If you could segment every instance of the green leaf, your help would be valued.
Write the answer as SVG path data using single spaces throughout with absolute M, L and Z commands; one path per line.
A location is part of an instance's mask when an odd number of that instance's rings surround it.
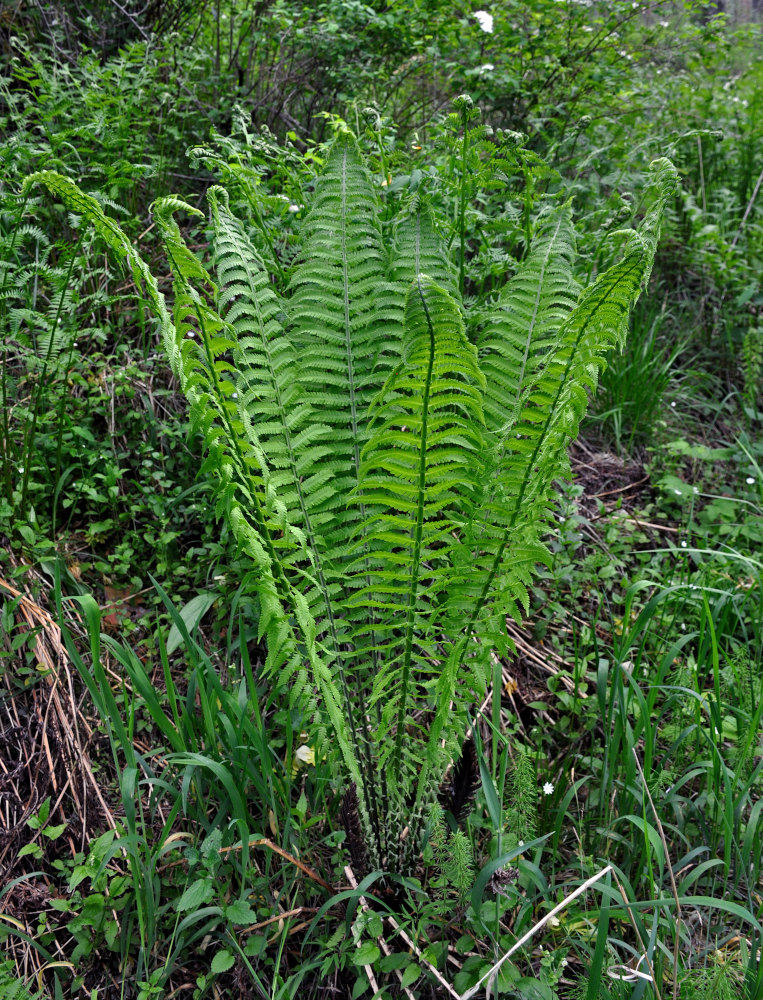
M 404 989 L 412 985 L 419 978 L 422 973 L 420 966 L 416 963 L 412 963 L 406 967 L 403 973 L 401 985 Z
M 407 952 L 396 952 L 382 958 L 379 964 L 380 970 L 385 973 L 404 968 L 409 965 L 412 956 Z M 470 937 L 470 943 L 473 943 Z
M 202 592 L 188 602 L 179 612 L 181 618 L 189 634 L 191 634 L 217 598 L 217 594 L 209 592 Z M 179 648 L 184 641 L 184 637 L 177 625 L 173 624 L 168 637 L 166 649 L 168 656 Z
M 57 839 L 63 833 L 67 826 L 66 822 L 61 824 L 47 827 L 42 830 L 42 835 L 51 840 Z
M 364 941 L 352 957 L 353 964 L 360 966 L 371 965 L 379 959 L 380 955 L 380 949 L 373 942 Z
M 37 814 L 31 817 L 27 821 L 27 826 L 31 829 L 35 830 L 39 829 L 46 824 L 49 817 L 51 802 L 50 798 L 46 798 L 41 804 Z
M 34 843 L 30 843 L 21 848 L 17 854 L 17 858 L 21 858 L 27 856 L 32 856 L 36 858 L 42 858 L 43 853 L 40 847 Z
M 225 908 L 225 917 L 234 924 L 243 925 L 253 924 L 257 922 L 257 915 L 248 902 L 244 900 L 236 900 Z
M 223 950 L 216 953 L 211 963 L 211 972 L 216 975 L 226 972 L 234 965 L 235 959 L 232 953 L 227 950 Z
M 187 887 L 180 898 L 175 904 L 177 912 L 194 911 L 209 901 L 214 896 L 214 884 L 212 880 L 205 878 L 196 880 Z
M 361 973 L 357 978 L 352 991 L 352 1000 L 357 1000 L 369 987 L 369 982 L 365 973 Z
M 482 977 L 488 972 L 491 967 L 491 963 L 487 961 L 480 956 L 469 956 L 465 960 L 461 969 L 456 975 L 453 981 L 453 986 L 460 995 L 476 985 Z
M 527 1000 L 555 1000 L 555 995 L 550 988 L 551 987 L 526 977 L 513 984 L 513 988 L 519 996 Z M 511 983 L 507 984 L 511 989 Z

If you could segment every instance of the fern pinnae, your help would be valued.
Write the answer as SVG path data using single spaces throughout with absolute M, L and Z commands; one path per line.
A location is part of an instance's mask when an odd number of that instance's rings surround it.
M 365 413 L 387 366 L 390 347 L 396 340 L 394 319 L 384 319 L 380 307 L 380 292 L 387 284 L 377 213 L 377 197 L 352 135 L 340 134 L 334 141 L 303 228 L 310 233 L 291 281 L 290 334 L 302 358 L 301 381 L 319 419 L 330 427 L 336 463 L 335 482 L 338 497 L 357 486 L 360 464 L 360 452 L 368 436 Z M 375 612 L 371 609 L 368 615 L 372 627 L 360 647 L 356 641 L 341 662 L 356 675 L 346 690 L 349 708 L 357 719 L 356 736 L 368 765 L 367 783 L 371 784 L 371 740 L 362 693 L 379 670 L 379 644 L 373 630 Z M 347 566 L 358 557 L 348 549 L 354 520 L 366 521 L 366 509 L 363 505 L 349 512 L 344 508 L 335 507 L 335 519 L 321 530 L 333 555 L 332 563 L 345 587 L 359 587 L 362 580 L 347 575 Z M 367 544 L 362 543 L 360 552 L 366 573 L 363 583 L 370 584 Z M 386 774 L 381 775 L 386 812 Z M 373 824 L 377 831 L 383 829 L 384 823 Z M 360 787 L 361 797 L 368 792 L 366 786 Z M 351 709 L 350 701 L 361 703 Z
M 488 325 L 478 344 L 480 362 L 487 379 L 486 402 L 486 420 L 489 432 L 504 437 L 510 431 L 532 382 L 528 381 L 547 353 L 560 326 L 575 306 L 579 288 L 571 274 L 574 242 L 570 205 L 562 207 L 535 242 L 529 255 L 502 291 L 496 308 L 491 312 Z
M 462 497 L 474 489 L 481 444 L 483 378 L 477 364 L 476 350 L 467 342 L 459 307 L 447 292 L 422 275 L 412 286 L 407 297 L 402 362 L 389 378 L 372 408 L 372 435 L 363 452 L 363 464 L 356 502 L 365 501 L 370 516 L 363 532 L 380 561 L 372 585 L 353 593 L 349 599 L 357 606 L 376 606 L 389 651 L 374 682 L 374 701 L 385 701 L 384 729 L 379 736 L 380 745 L 390 748 L 382 755 L 381 766 L 389 767 L 392 785 L 404 791 L 421 763 L 404 736 L 414 725 L 414 711 L 429 706 L 428 686 L 440 670 L 433 661 L 439 634 L 440 598 L 448 584 L 454 522 Z M 417 802 L 413 812 L 420 815 L 422 802 Z M 403 764 L 408 758 L 410 766 L 404 775 Z
M 419 452 L 418 489 L 415 525 L 413 531 L 412 569 L 408 597 L 408 607 L 406 615 L 405 636 L 400 697 L 396 725 L 395 749 L 392 760 L 392 783 L 398 783 L 402 748 L 413 642 L 413 629 L 418 586 L 426 484 L 427 436 L 429 413 L 429 400 L 435 356 L 435 336 L 431 317 L 422 286 L 422 279 L 420 275 L 416 279 L 415 288 L 425 315 L 429 339 L 429 353 L 423 387 L 422 410 Z
M 339 748 L 349 772 L 361 787 L 367 789 L 368 773 L 362 782 L 350 735 L 354 730 L 351 702 L 344 705 L 345 715 L 340 710 L 331 671 L 318 654 L 316 646 L 316 625 L 312 610 L 303 595 L 293 587 L 286 574 L 284 560 L 278 553 L 267 514 L 262 505 L 260 483 L 254 481 L 242 449 L 242 439 L 232 424 L 231 408 L 218 379 L 222 369 L 214 354 L 217 350 L 229 348 L 238 349 L 237 341 L 223 340 L 214 341 L 207 320 L 223 322 L 211 312 L 188 282 L 188 274 L 209 279 L 206 272 L 190 253 L 181 238 L 176 223 L 169 213 L 180 207 L 174 199 L 157 205 L 157 221 L 167 237 L 165 243 L 174 271 L 181 313 L 191 303 L 198 319 L 210 378 L 209 386 L 220 420 L 225 428 L 240 483 L 245 489 L 256 531 L 255 538 L 243 528 L 241 514 L 232 520 L 241 537 L 246 537 L 250 544 L 264 543 L 279 604 L 295 609 L 314 677 L 338 740 Z M 326 609 L 336 649 L 338 642 L 331 603 L 321 566 L 320 579 L 326 602 Z M 261 459 L 257 464 L 260 475 L 265 482 L 269 472 Z M 288 658 L 288 652 L 273 644 L 281 662 Z M 252 248 L 244 246 L 238 256 L 240 265 Z M 313 556 L 320 558 L 320 552 L 316 544 Z M 259 445 L 251 439 L 253 429 L 250 425 L 250 444 Z M 265 581 L 260 584 L 261 593 L 266 585 Z M 332 656 L 341 662 L 341 654 Z M 254 286 L 249 273 L 250 289 Z M 345 681 L 345 702 L 348 697 Z M 308 516 L 305 523 L 311 527 Z
M 595 387 L 595 371 L 604 364 L 603 358 L 607 349 L 622 342 L 625 336 L 628 315 L 651 271 L 662 211 L 674 188 L 676 174 L 672 164 L 663 160 L 653 166 L 657 197 L 639 232 L 634 232 L 623 260 L 609 269 L 585 292 L 559 332 L 557 344 L 547 355 L 537 379 L 546 391 L 536 391 L 544 418 L 539 426 L 531 421 L 535 414 L 522 412 L 514 429 L 520 438 L 534 441 L 528 457 L 517 451 L 523 471 L 519 480 L 512 483 L 513 498 L 508 511 L 509 515 L 466 628 L 467 632 L 473 628 L 489 596 L 519 517 L 523 503 L 532 482 L 532 493 L 537 497 L 543 495 L 558 471 L 557 463 L 587 406 L 586 386 Z M 551 445 L 542 464 L 545 473 L 538 475 L 540 453 L 551 438 Z M 595 334 L 581 359 L 582 346 L 587 343 L 591 330 Z M 532 404 L 532 392 L 527 401 Z M 507 437 L 511 450 L 515 448 Z

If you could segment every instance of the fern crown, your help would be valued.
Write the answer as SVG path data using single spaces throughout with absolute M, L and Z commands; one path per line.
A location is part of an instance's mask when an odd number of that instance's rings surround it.
M 279 294 L 245 219 L 236 219 L 222 187 L 209 191 L 211 263 L 203 264 L 187 248 L 174 215 L 194 211 L 177 198 L 162 198 L 153 209 L 175 280 L 170 311 L 148 266 L 102 207 L 65 178 L 46 172 L 33 176 L 91 223 L 142 284 L 161 325 L 163 342 L 206 448 L 205 470 L 214 480 L 218 508 L 252 562 L 260 598 L 260 633 L 268 645 L 265 669 L 290 684 L 292 700 L 313 718 L 313 742 L 335 757 L 349 786 L 369 865 L 399 871 L 410 869 L 419 851 L 440 783 L 464 736 L 467 710 L 485 691 L 492 653 L 503 648 L 506 616 L 522 617 L 535 564 L 549 559 L 543 539 L 553 522 L 553 481 L 567 472 L 567 446 L 574 437 L 609 350 L 624 343 L 630 310 L 650 275 L 663 210 L 675 184 L 675 169 L 664 159 L 652 164 L 653 204 L 619 260 L 582 291 L 574 277 L 575 235 L 569 204 L 549 212 L 524 261 L 483 313 L 480 330 L 469 338 L 454 264 L 425 199 L 414 200 L 390 233 L 383 232 L 378 192 L 353 135 L 342 131 L 332 143 L 302 227 L 300 245 L 284 295 Z

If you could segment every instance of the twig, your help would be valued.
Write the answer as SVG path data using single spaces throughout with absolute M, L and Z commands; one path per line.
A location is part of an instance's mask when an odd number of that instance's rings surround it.
M 476 994 L 484 982 L 493 976 L 509 957 L 531 939 L 534 934 L 566 907 L 576 898 L 607 874 L 614 871 L 612 865 L 608 865 L 587 880 L 542 918 L 521 937 L 515 943 L 504 955 L 501 959 L 488 970 L 475 985 L 460 996 L 459 1000 L 467 1000 Z
M 261 929 L 273 923 L 281 921 L 285 919 L 306 914 L 313 914 L 317 912 L 317 909 L 313 907 L 299 907 L 294 909 L 278 913 L 267 919 L 250 926 L 245 929 L 245 933 L 251 933 Z
M 436 967 L 423 957 L 422 953 L 415 943 L 397 922 L 394 917 L 387 915 L 387 919 L 395 931 L 399 934 L 416 956 L 418 961 L 428 969 L 450 996 L 457 1000 L 461 1000 L 458 994 L 442 975 Z
M 350 866 L 349 865 L 344 868 L 344 872 L 352 888 L 357 889 L 358 883 Z M 403 974 L 401 970 L 395 969 L 397 975 L 401 983 L 401 987 L 409 1000 L 415 1000 L 414 996 L 411 992 L 409 988 L 402 986 L 402 980 Z M 376 939 L 379 946 L 386 956 L 390 955 L 391 951 L 385 939 L 381 936 Z M 375 991 L 379 991 L 375 983 L 372 970 L 370 966 L 365 966 L 369 980 Z M 368 905 L 365 897 L 360 895 L 360 905 L 363 910 L 368 910 Z
M 620 487 L 608 490 L 591 495 L 590 499 L 600 498 L 621 493 L 634 488 L 648 481 L 650 475 L 646 474 L 642 479 L 625 485 Z

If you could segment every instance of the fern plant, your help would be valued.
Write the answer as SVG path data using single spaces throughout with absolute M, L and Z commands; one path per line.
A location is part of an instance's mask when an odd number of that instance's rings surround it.
M 233 217 L 223 188 L 210 190 L 211 264 L 204 264 L 188 250 L 174 214 L 201 214 L 175 197 L 162 199 L 153 208 L 175 280 L 172 314 L 150 270 L 116 223 L 68 179 L 48 171 L 32 176 L 90 222 L 133 271 L 158 317 L 166 350 L 206 445 L 205 470 L 216 485 L 217 507 L 252 560 L 261 604 L 260 632 L 267 644 L 266 670 L 291 686 L 292 696 L 314 719 L 313 740 L 319 753 L 332 755 L 349 791 L 343 813 L 359 856 L 375 869 L 409 872 L 417 861 L 440 784 L 458 752 L 468 709 L 487 687 L 492 651 L 505 649 L 505 617 L 522 617 L 535 564 L 549 557 L 542 539 L 553 523 L 553 481 L 567 472 L 566 448 L 575 435 L 608 350 L 624 342 L 630 310 L 651 272 L 662 212 L 675 184 L 675 170 L 666 159 L 653 164 L 654 203 L 637 230 L 630 233 L 622 259 L 581 292 L 573 276 L 575 237 L 569 204 L 553 209 L 524 261 L 492 306 L 476 344 L 467 339 L 458 276 L 425 201 L 416 196 L 398 220 L 392 242 L 382 237 L 378 195 L 352 133 L 341 129 L 328 151 L 303 227 L 286 294 L 280 295 L 243 220 Z

